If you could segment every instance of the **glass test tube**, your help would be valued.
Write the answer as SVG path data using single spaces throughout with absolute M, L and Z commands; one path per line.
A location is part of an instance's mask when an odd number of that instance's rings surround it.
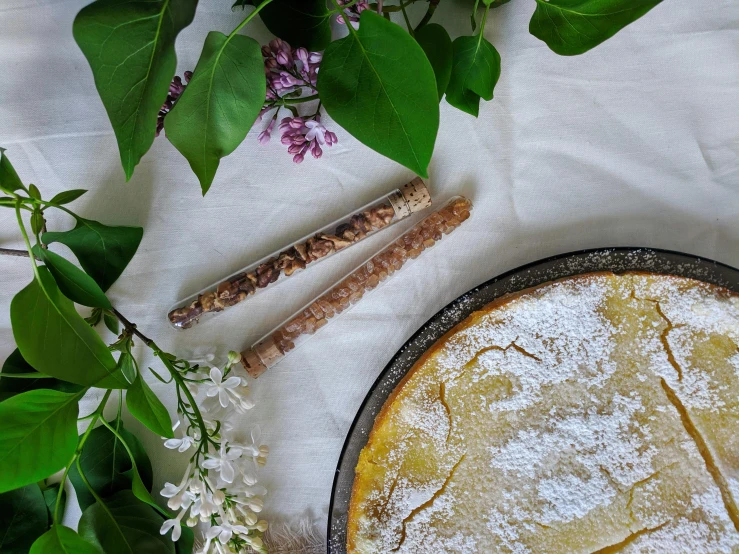
M 459 196 L 450 200 L 444 207 L 428 216 L 363 264 L 358 267 L 257 342 L 250 348 L 242 353 L 242 363 L 249 374 L 255 378 L 280 361 L 293 349 L 326 324 L 336 315 L 346 310 L 411 259 L 418 257 L 424 249 L 431 247 L 445 235 L 451 232 L 469 217 L 472 204 L 467 198 Z
M 431 205 L 430 195 L 421 178 L 414 178 L 412 181 L 299 240 L 186 298 L 179 301 L 168 310 L 168 320 L 176 328 L 183 329 L 191 327 L 204 314 L 220 312 L 227 307 L 237 304 L 261 290 L 305 268 L 309 265 L 325 258 L 358 242 L 372 234 Z

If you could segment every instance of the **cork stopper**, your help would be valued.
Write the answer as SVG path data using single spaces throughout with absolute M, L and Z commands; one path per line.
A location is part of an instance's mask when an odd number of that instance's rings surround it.
M 256 379 L 269 368 L 273 366 L 285 356 L 275 343 L 271 336 L 256 345 L 252 348 L 242 352 L 242 356 L 241 361 L 244 368 L 251 377 Z
M 389 198 L 398 218 L 403 218 L 429 207 L 432 203 L 430 194 L 425 184 L 421 178 L 417 177 L 401 188 L 399 193 L 392 193 Z

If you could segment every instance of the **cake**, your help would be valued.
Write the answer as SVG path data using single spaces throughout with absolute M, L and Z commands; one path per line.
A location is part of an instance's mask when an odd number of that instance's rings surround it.
M 739 553 L 739 294 L 698 281 L 668 275 L 592 273 L 545 284 L 495 301 L 447 333 L 413 367 L 386 402 L 359 457 L 349 510 L 347 548 L 350 553 L 609 553 Z

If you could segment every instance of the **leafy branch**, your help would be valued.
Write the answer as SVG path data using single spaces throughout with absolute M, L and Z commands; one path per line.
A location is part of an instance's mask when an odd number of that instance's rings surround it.
M 82 218 L 63 205 L 82 195 L 85 191 L 72 191 L 44 201 L 37 187 L 23 185 L 2 149 L 0 149 L 0 189 L 13 201 L 0 204 L 13 210 L 26 250 L 3 249 L 0 254 L 28 257 L 35 277 L 11 302 L 11 322 L 18 349 L 7 359 L 0 373 L 0 438 L 7 447 L 0 456 L 4 469 L 0 476 L 0 505 L 19 491 L 39 486 L 35 483 L 64 468 L 62 480 L 50 511 L 48 524 L 38 529 L 34 551 L 54 552 L 59 543 L 77 544 L 82 552 L 102 543 L 116 521 L 107 506 L 111 494 L 131 488 L 134 500 L 161 513 L 141 511 L 150 520 L 170 516 L 153 499 L 139 467 L 151 466 L 137 440 L 123 429 L 120 410 L 121 389 L 129 389 L 125 399 L 133 416 L 155 433 L 174 438 L 168 412 L 143 381 L 131 349 L 135 335 L 160 358 L 173 379 L 178 393 L 189 399 L 180 408 L 206 436 L 212 436 L 181 372 L 194 370 L 190 364 L 164 352 L 111 304 L 104 292 L 124 270 L 139 245 L 143 230 L 129 227 L 112 227 Z M 86 536 L 61 527 L 64 483 L 68 476 L 73 480 L 85 515 L 101 510 L 109 516 L 104 524 L 97 522 Z M 60 209 L 76 219 L 74 230 L 47 233 L 43 214 L 48 209 Z M 128 478 L 97 474 L 99 462 L 88 464 L 86 460 L 110 451 L 112 468 L 123 468 L 126 459 L 131 466 Z M 95 411 L 79 419 L 78 402 L 92 386 L 107 389 Z M 124 330 L 116 342 L 107 347 L 92 327 L 104 319 L 107 327 L 116 328 L 119 319 Z M 75 254 L 85 271 L 48 249 L 47 243 L 64 242 Z M 119 410 L 114 425 L 102 417 L 112 392 L 119 390 Z M 75 311 L 73 301 L 93 308 L 90 324 Z M 22 214 L 30 211 L 33 243 Z M 89 421 L 86 430 L 77 438 L 77 421 Z M 213 442 L 204 441 L 201 454 L 206 455 L 212 450 Z M 100 447 L 108 431 L 115 440 Z M 54 449 L 42 452 L 38 449 L 53 441 Z M 143 538 L 141 546 L 157 537 Z M 93 450 L 88 449 L 91 440 L 97 444 Z M 121 352 L 117 362 L 111 353 Z M 118 444 L 123 450 L 117 458 Z M 92 481 L 87 474 L 98 475 Z
M 228 35 L 215 31 L 208 34 L 198 63 L 186 88 L 174 75 L 176 35 L 192 21 L 197 0 L 161 0 L 127 5 L 125 10 L 112 0 L 96 0 L 78 14 L 73 27 L 75 39 L 90 63 L 95 82 L 115 131 L 127 179 L 164 123 L 167 137 L 189 162 L 205 194 L 211 186 L 221 159 L 235 151 L 261 116 L 273 108 L 290 110 L 300 134 L 290 133 L 286 121 L 281 131 L 295 162 L 301 163 L 309 150 L 317 159 L 323 152 L 312 131 L 321 118 L 300 118 L 297 105 L 319 98 L 329 115 L 343 128 L 367 146 L 423 176 L 427 173 L 438 130 L 439 108 L 428 101 L 432 96 L 477 117 L 480 100 L 490 101 L 502 68 L 497 50 L 482 36 L 489 10 L 508 4 L 509 0 L 476 0 L 470 18 L 473 35 L 463 35 L 452 41 L 442 25 L 430 23 L 442 0 L 424 0 L 429 4 L 422 18 L 414 25 L 406 7 L 423 0 L 397 0 L 372 3 L 355 0 L 317 0 L 236 0 L 232 8 L 255 7 Z M 582 55 L 655 7 L 662 0 L 537 0 L 528 31 L 559 55 Z M 239 34 L 257 15 L 282 42 L 262 49 L 252 38 Z M 302 49 L 306 54 L 297 67 L 307 65 L 307 53 L 322 67 L 317 84 L 293 69 L 291 56 Z M 338 17 L 346 26 L 349 36 L 332 40 L 331 17 Z M 277 119 L 277 111 L 258 139 L 266 143 Z M 275 67 L 270 50 L 285 50 L 286 60 Z M 281 77 L 290 93 L 276 89 L 270 79 Z M 477 14 L 481 4 L 485 11 L 478 31 Z M 144 26 L 128 25 L 137 20 L 148 21 Z M 165 29 L 160 22 L 171 19 L 172 25 Z M 361 30 L 363 26 L 371 27 L 370 35 Z

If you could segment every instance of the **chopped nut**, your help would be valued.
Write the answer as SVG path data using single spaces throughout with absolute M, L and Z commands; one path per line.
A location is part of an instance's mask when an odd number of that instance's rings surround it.
M 276 265 L 277 258 L 272 258 L 258 267 L 256 272 L 257 280 L 257 286 L 260 288 L 264 288 L 269 284 L 275 282 L 279 277 L 280 272 Z
M 354 242 L 356 240 L 356 236 L 349 224 L 343 224 L 338 226 L 336 230 L 336 235 L 340 236 L 346 240 Z
M 337 251 L 347 247 L 351 245 L 352 241 L 333 235 L 321 234 L 319 235 L 322 240 L 326 240 L 330 241 L 333 245 L 335 250 Z
M 208 312 L 213 311 L 214 307 L 214 303 L 216 298 L 216 294 L 212 292 L 207 292 L 199 297 L 199 301 L 202 307 L 203 311 Z
M 324 240 L 317 237 L 313 237 L 307 240 L 308 255 L 311 260 L 316 260 L 324 257 L 334 251 L 334 247 L 332 242 L 328 240 Z
M 297 270 L 305 269 L 307 263 L 300 259 L 296 258 L 289 261 L 285 267 L 284 270 L 285 275 L 288 276 L 292 275 Z
M 305 244 L 299 243 L 294 246 L 297 255 L 297 259 L 299 259 L 304 262 L 308 262 L 310 261 L 309 257 L 307 253 L 307 248 Z

